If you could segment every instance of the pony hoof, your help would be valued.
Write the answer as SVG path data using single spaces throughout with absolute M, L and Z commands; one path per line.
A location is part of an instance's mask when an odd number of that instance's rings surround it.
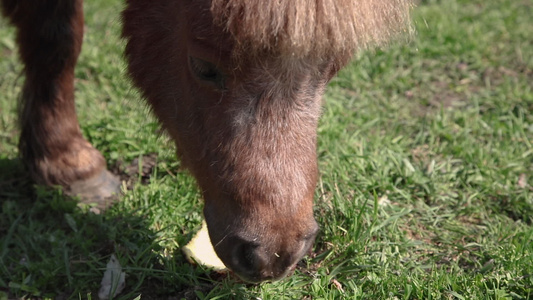
M 72 196 L 76 196 L 80 198 L 80 203 L 86 204 L 92 206 L 91 211 L 98 213 L 101 211 L 106 209 L 116 202 L 117 202 L 120 194 L 120 188 L 121 182 L 118 177 L 107 170 L 103 170 L 101 173 L 91 178 L 74 182 L 70 185 L 67 193 Z

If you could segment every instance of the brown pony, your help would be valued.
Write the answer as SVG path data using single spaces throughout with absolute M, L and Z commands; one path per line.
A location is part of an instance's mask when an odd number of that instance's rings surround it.
M 281 278 L 292 272 L 296 264 L 311 247 L 318 229 L 313 216 L 313 196 L 318 174 L 316 156 L 316 129 L 321 107 L 321 99 L 327 83 L 350 59 L 357 49 L 384 42 L 408 29 L 409 0 L 198 0 L 160 1 L 128 0 L 123 15 L 123 36 L 127 41 L 126 52 L 131 78 L 176 144 L 179 157 L 197 179 L 205 200 L 204 212 L 212 242 L 221 260 L 243 279 L 254 282 Z M 81 47 L 83 32 L 82 0 L 35 1 L 27 0 L 1 0 L 4 15 L 16 26 L 20 57 L 24 64 L 25 81 L 19 118 L 21 128 L 20 153 L 34 181 L 47 185 L 62 185 L 66 191 L 92 201 L 103 201 L 118 190 L 118 181 L 107 171 L 104 158 L 81 134 L 74 107 L 74 69 Z

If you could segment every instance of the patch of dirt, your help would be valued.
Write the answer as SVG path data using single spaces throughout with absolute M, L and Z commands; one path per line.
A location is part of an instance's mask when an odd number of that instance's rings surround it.
M 416 225 L 410 226 L 404 225 L 398 226 L 404 233 L 407 238 L 413 241 L 419 241 L 429 246 L 433 247 L 437 244 L 435 242 L 436 234 L 421 224 L 416 222 Z
M 494 68 L 491 67 L 486 69 L 483 73 L 482 76 L 483 81 L 487 82 L 488 81 L 493 85 L 497 85 L 502 83 L 505 79 L 511 77 L 515 78 L 521 76 L 528 78 L 533 78 L 533 70 L 529 69 L 526 65 L 521 64 L 514 70 L 501 66 Z
M 407 99 L 417 100 L 421 102 L 419 108 L 415 113 L 421 117 L 435 112 L 441 109 L 458 108 L 466 106 L 472 94 L 476 94 L 489 87 L 494 87 L 502 84 L 510 78 L 515 79 L 519 77 L 525 77 L 533 80 L 533 71 L 525 65 L 521 64 L 514 69 L 509 68 L 504 66 L 490 67 L 484 70 L 476 70 L 471 68 L 470 65 L 464 62 L 459 63 L 446 68 L 450 71 L 450 76 L 446 76 L 439 80 L 424 84 L 405 92 L 404 95 Z
M 126 163 L 123 161 L 117 161 L 110 169 L 111 172 L 119 177 L 121 181 L 126 182 L 127 189 L 131 189 L 135 184 L 140 181 L 142 185 L 150 183 L 150 179 L 152 175 L 154 167 L 157 165 L 157 153 L 150 153 L 139 158 L 135 158 L 131 163 Z

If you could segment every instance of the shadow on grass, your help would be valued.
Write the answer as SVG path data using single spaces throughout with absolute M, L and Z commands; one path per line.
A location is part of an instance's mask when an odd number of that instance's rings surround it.
M 94 214 L 86 207 L 79 207 L 76 201 L 62 194 L 61 190 L 42 187 L 33 185 L 19 160 L 7 159 L 0 159 L 0 298 L 50 298 L 57 299 L 80 298 L 97 298 L 97 294 L 106 264 L 111 254 L 115 254 L 126 273 L 126 287 L 118 299 L 132 299 L 141 294 L 143 299 L 178 298 L 196 298 L 197 294 L 216 293 L 213 289 L 220 279 L 220 275 L 210 274 L 187 263 L 179 250 L 174 253 L 165 253 L 158 242 L 158 232 L 151 229 L 146 218 L 132 210 L 118 209 L 114 207 L 101 214 Z

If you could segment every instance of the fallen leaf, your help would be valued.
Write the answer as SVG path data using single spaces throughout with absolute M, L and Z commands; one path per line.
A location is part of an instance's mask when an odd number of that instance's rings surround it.
M 98 294 L 99 299 L 104 300 L 108 299 L 113 298 L 120 293 L 124 289 L 125 285 L 125 272 L 122 272 L 122 268 L 117 258 L 112 254 L 106 266 L 106 270 L 102 279 L 100 288 Z
M 387 195 L 385 195 L 381 196 L 378 200 L 378 205 L 383 207 L 387 206 L 390 206 L 391 205 L 391 201 L 389 200 Z
M 202 223 L 202 227 L 188 244 L 181 249 L 189 262 L 194 264 L 195 263 L 211 268 L 217 271 L 223 271 L 228 269 L 226 267 L 218 257 L 211 243 L 208 232 L 207 225 L 204 220 Z
M 523 173 L 519 175 L 518 183 L 517 183 L 520 188 L 524 188 L 528 185 L 527 184 L 526 174 Z
M 342 284 L 335 279 L 331 279 L 331 283 L 340 291 L 343 293 L 344 293 L 344 290 Z

